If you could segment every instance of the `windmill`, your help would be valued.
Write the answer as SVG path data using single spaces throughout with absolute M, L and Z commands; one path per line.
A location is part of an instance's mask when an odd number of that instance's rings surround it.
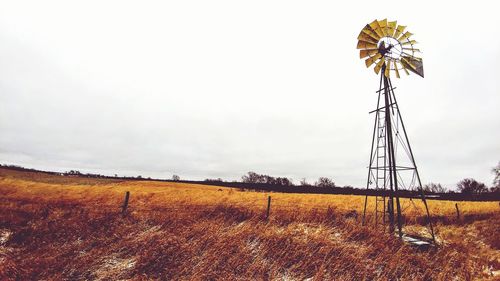
M 388 223 L 390 232 L 394 232 L 396 223 L 399 237 L 403 237 L 402 226 L 403 221 L 400 197 L 402 189 L 409 189 L 418 190 L 425 207 L 429 227 L 433 242 L 435 241 L 433 227 L 430 219 L 428 205 L 422 187 L 420 177 L 399 108 L 391 81 L 391 74 L 400 79 L 400 73 L 405 72 L 408 76 L 410 71 L 424 78 L 423 60 L 415 55 L 421 51 L 415 48 L 416 41 L 409 38 L 414 34 L 406 30 L 406 26 L 398 25 L 396 21 L 389 22 L 385 20 L 375 20 L 364 27 L 358 37 L 357 49 L 360 49 L 360 58 L 365 60 L 366 67 L 370 68 L 373 64 L 375 73 L 380 75 L 377 105 L 376 109 L 370 112 L 375 115 L 367 183 L 367 189 L 375 189 L 375 225 L 384 225 Z M 365 198 L 363 217 L 363 222 L 365 222 L 367 208 L 368 194 Z

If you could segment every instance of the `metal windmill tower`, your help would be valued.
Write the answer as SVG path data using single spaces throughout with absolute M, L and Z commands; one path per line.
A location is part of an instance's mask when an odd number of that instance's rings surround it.
M 396 224 L 399 236 L 403 237 L 402 226 L 403 221 L 400 194 L 402 189 L 415 189 L 419 191 L 425 207 L 430 231 L 433 241 L 435 240 L 433 227 L 430 220 L 429 211 L 414 156 L 402 118 L 391 81 L 391 73 L 400 79 L 400 72 L 404 71 L 408 76 L 410 71 L 424 78 L 422 59 L 414 55 L 421 51 L 413 46 L 418 42 L 409 39 L 413 34 L 405 30 L 406 26 L 398 25 L 396 21 L 390 22 L 383 20 L 375 20 L 363 28 L 358 37 L 357 47 L 360 51 L 360 58 L 364 59 L 367 68 L 373 65 L 375 73 L 380 75 L 377 105 L 376 109 L 370 112 L 375 115 L 367 183 L 367 189 L 372 189 L 376 191 L 375 206 L 375 224 L 389 224 L 389 230 L 394 233 Z M 364 205 L 363 222 L 365 222 L 367 207 L 368 196 L 366 196 Z

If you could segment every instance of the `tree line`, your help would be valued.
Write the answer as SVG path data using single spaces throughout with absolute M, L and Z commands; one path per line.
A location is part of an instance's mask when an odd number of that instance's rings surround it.
M 494 175 L 493 185 L 489 188 L 484 184 L 472 178 L 464 178 L 456 184 L 457 191 L 451 190 L 444 187 L 438 183 L 429 183 L 422 186 L 423 190 L 427 193 L 458 193 L 456 192 L 468 195 L 490 193 L 500 193 L 500 161 L 491 171 Z M 241 177 L 241 182 L 251 184 L 262 184 L 287 187 L 292 187 L 294 186 L 307 187 L 336 188 L 355 189 L 351 186 L 337 186 L 332 178 L 326 177 L 319 177 L 318 180 L 313 183 L 308 183 L 304 177 L 301 181 L 299 185 L 295 185 L 292 179 L 284 177 L 275 177 L 265 174 L 261 174 L 251 171 Z M 219 178 L 217 179 L 206 179 L 207 182 L 224 182 Z
M 284 177 L 275 177 L 263 174 L 259 174 L 252 171 L 241 177 L 241 182 L 245 183 L 256 184 L 265 184 L 283 186 L 295 186 L 292 179 Z M 332 179 L 328 177 L 319 177 L 317 181 L 312 184 L 308 183 L 304 177 L 300 182 L 300 186 L 308 186 L 325 187 L 329 187 L 333 188 L 338 187 Z M 345 186 L 348 188 L 353 188 L 349 186 Z
M 266 185 L 271 186 L 292 188 L 295 187 L 314 187 L 324 189 L 358 189 L 351 186 L 337 186 L 332 178 L 328 177 L 319 177 L 314 183 L 308 183 L 305 178 L 301 179 L 298 185 L 294 184 L 292 179 L 285 177 L 276 177 L 251 171 L 241 177 L 241 181 L 231 181 L 235 183 L 252 184 L 261 186 Z M 430 193 L 442 194 L 447 193 L 461 193 L 465 195 L 472 195 L 492 193 L 500 194 L 500 162 L 490 170 L 494 176 L 493 184 L 489 188 L 484 184 L 472 178 L 466 178 L 458 182 L 456 186 L 457 191 L 447 189 L 438 183 L 432 183 L 426 184 L 422 187 L 425 192 Z M 36 172 L 40 172 L 50 174 L 68 176 L 78 176 L 96 178 L 110 178 L 132 180 L 153 180 L 149 177 L 144 179 L 141 175 L 126 177 L 118 177 L 115 173 L 114 177 L 99 174 L 83 173 L 77 170 L 72 170 L 62 173 L 43 171 L 27 168 L 21 166 L 0 164 L 0 167 L 15 170 Z M 219 183 L 229 183 L 220 178 L 214 179 L 205 179 L 203 182 L 214 184 Z M 194 182 L 187 180 L 183 180 L 177 175 L 173 175 L 171 179 L 166 181 L 175 181 Z

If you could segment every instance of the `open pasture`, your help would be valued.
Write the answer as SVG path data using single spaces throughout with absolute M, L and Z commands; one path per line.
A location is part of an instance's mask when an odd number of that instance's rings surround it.
M 125 181 L 61 176 L 13 171 L 0 169 L 0 278 L 4 279 L 139 280 L 145 279 L 194 280 L 218 279 L 297 280 L 322 280 L 326 279 L 347 280 L 451 280 L 496 279 L 500 273 L 500 207 L 498 202 L 457 202 L 462 216 L 457 220 L 455 202 L 428 200 L 439 246 L 427 250 L 415 249 L 383 231 L 373 227 L 370 215 L 368 226 L 360 225 L 364 196 L 264 193 L 221 187 L 157 181 Z M 405 232 L 426 235 L 424 208 L 420 201 L 404 199 Z M 131 192 L 126 214 L 121 214 L 125 191 Z M 266 221 L 267 197 L 272 197 L 270 216 Z

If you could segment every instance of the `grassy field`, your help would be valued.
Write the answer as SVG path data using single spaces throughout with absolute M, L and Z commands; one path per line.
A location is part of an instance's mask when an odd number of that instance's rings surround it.
M 214 186 L 146 181 L 125 181 L 58 176 L 0 169 L 0 280 L 7 280 L 207 280 L 398 280 L 500 280 L 500 207 L 498 202 L 458 202 L 462 217 L 457 221 L 454 201 L 428 201 L 439 245 L 427 250 L 415 249 L 370 223 L 366 226 L 360 225 L 364 196 L 287 194 L 254 192 Z M 420 201 L 402 200 L 402 206 L 406 221 L 405 232 L 427 235 L 424 210 Z M 120 213 L 125 191 L 130 191 L 129 211 L 125 216 Z M 264 220 L 268 195 L 272 196 L 270 221 Z

